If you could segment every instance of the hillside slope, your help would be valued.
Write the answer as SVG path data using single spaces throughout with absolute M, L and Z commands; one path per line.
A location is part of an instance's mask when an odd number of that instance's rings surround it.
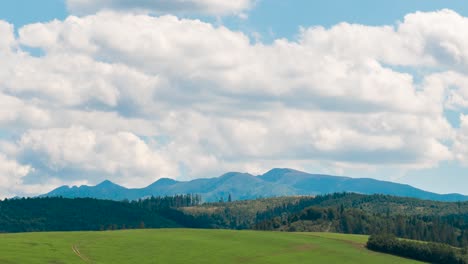
M 111 263 L 115 264 L 124 263 L 222 263 L 226 264 L 235 263 L 250 263 L 254 264 L 269 263 L 357 263 L 361 264 L 372 263 L 421 263 L 390 255 L 372 252 L 363 247 L 367 237 L 363 236 L 315 233 L 300 234 L 271 232 L 233 231 L 217 230 L 163 229 L 161 230 L 132 230 L 108 232 L 31 233 L 23 234 L 0 234 L 0 263 Z

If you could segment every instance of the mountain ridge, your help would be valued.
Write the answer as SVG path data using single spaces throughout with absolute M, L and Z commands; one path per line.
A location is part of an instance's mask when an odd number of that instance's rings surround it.
M 67 198 L 92 198 L 114 200 L 134 200 L 147 197 L 194 193 L 200 194 L 205 201 L 211 202 L 221 200 L 226 200 L 230 194 L 234 200 L 241 200 L 281 196 L 304 195 L 315 195 L 339 192 L 350 192 L 366 194 L 382 194 L 439 201 L 468 201 L 468 196 L 456 193 L 446 194 L 440 194 L 422 190 L 409 185 L 366 178 L 354 178 L 321 174 L 312 174 L 288 168 L 275 168 L 261 175 L 255 176 L 249 173 L 229 172 L 214 178 L 205 178 L 188 181 L 179 181 L 167 178 L 162 178 L 143 188 L 127 188 L 107 180 L 100 183 L 95 186 L 61 186 L 46 194 L 40 195 L 40 197 L 52 197 L 61 196 Z

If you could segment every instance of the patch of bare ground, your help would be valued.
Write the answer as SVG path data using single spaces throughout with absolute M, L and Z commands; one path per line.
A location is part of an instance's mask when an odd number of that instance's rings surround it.
M 72 251 L 81 259 L 86 263 L 91 263 L 91 261 L 85 256 L 80 252 L 78 247 L 75 243 L 75 245 L 72 245 Z

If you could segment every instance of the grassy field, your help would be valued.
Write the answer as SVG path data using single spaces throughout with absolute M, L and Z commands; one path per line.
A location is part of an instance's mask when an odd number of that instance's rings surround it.
M 79 232 L 4 234 L 0 234 L 0 264 L 13 263 L 109 263 L 113 264 L 122 263 L 270 263 L 418 263 L 418 262 L 366 250 L 363 246 L 367 240 L 366 236 L 319 233 L 288 233 L 214 230 L 161 229 L 159 230 L 134 230 L 107 232 Z

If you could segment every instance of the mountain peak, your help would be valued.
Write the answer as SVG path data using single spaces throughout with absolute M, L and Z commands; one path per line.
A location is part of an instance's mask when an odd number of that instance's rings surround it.
M 177 183 L 177 181 L 173 179 L 169 178 L 161 178 L 159 179 L 155 182 L 166 183 Z
M 303 173 L 303 172 L 296 170 L 288 168 L 274 168 L 272 169 L 264 174 L 264 175 L 269 174 L 278 174 L 295 173 Z
M 231 178 L 239 175 L 243 175 L 247 173 L 235 172 L 229 172 L 227 173 L 226 173 L 220 176 L 219 178 Z
M 219 182 L 223 182 L 234 181 L 238 182 L 239 181 L 246 181 L 255 180 L 256 178 L 255 176 L 248 173 L 233 172 L 229 172 L 229 173 L 224 174 L 218 178 L 217 178 Z
M 158 186 L 161 187 L 165 187 L 173 185 L 178 183 L 179 182 L 175 180 L 170 178 L 161 178 L 159 179 L 147 187 L 154 187 Z
M 97 185 L 95 186 L 98 187 L 107 187 L 105 188 L 112 187 L 117 187 L 115 186 L 121 187 L 121 186 L 114 183 L 109 180 L 104 180 L 104 181 L 100 183 Z
M 302 172 L 295 170 L 287 168 L 274 168 L 262 175 L 261 176 L 262 178 L 269 179 L 277 179 L 286 174 L 291 173 L 302 173 Z

